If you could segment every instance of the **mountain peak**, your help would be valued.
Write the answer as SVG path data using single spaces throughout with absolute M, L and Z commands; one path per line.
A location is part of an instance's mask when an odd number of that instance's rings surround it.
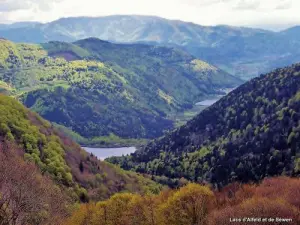
M 75 42 L 74 43 L 90 42 L 102 43 L 111 44 L 111 42 L 104 40 L 101 39 L 96 37 L 87 37 L 89 38 L 82 39 Z
M 293 35 L 299 35 L 300 33 L 300 26 L 296 26 L 289 28 L 280 32 L 281 33 Z

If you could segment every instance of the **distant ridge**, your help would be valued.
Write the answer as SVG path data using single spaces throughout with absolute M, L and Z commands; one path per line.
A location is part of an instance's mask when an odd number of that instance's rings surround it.
M 169 20 L 154 16 L 120 15 L 103 17 L 84 17 L 64 18 L 45 24 L 30 24 L 26 27 L 13 25 L 7 29 L 0 29 L 0 36 L 4 37 L 15 42 L 44 43 L 50 41 L 60 41 L 73 42 L 77 40 L 91 37 L 95 37 L 116 43 L 132 43 L 136 42 L 156 45 L 175 46 L 186 50 L 193 55 L 219 67 L 229 73 L 240 77 L 246 80 L 267 72 L 278 67 L 286 66 L 293 63 L 300 61 L 300 40 L 297 34 L 297 27 L 291 28 L 281 32 L 274 32 L 261 29 L 257 29 L 242 27 L 236 27 L 224 25 L 212 26 L 202 26 L 197 24 L 175 20 Z

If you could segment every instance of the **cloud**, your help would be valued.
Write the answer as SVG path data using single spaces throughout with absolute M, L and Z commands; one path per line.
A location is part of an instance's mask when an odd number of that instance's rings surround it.
M 26 2 L 22 2 L 22 0 L 16 1 L 5 0 L 1 0 L 0 3 L 1 3 L 0 6 L 0 12 L 8 12 L 17 10 L 22 9 L 26 9 L 30 8 L 31 5 Z
M 290 0 L 283 0 L 274 8 L 277 10 L 284 10 L 289 9 L 293 7 L 293 2 Z
M 54 3 L 60 2 L 63 0 L 0 0 L 0 12 L 11 12 L 19 10 L 25 10 L 36 9 L 44 11 L 50 10 Z
M 201 6 L 207 6 L 214 5 L 222 3 L 228 3 L 236 1 L 234 0 L 180 0 L 178 1 L 183 2 L 190 5 Z
M 251 10 L 259 12 L 259 11 L 263 12 L 263 11 L 267 12 L 272 12 L 275 10 L 284 10 L 289 9 L 293 7 L 293 1 L 295 2 L 296 0 L 251 0 L 237 0 L 236 5 L 232 8 L 235 10 Z
M 242 0 L 238 1 L 234 8 L 234 9 L 241 10 L 255 10 L 259 9 L 261 5 L 261 1 L 259 0 Z
M 192 5 L 196 7 L 203 7 L 218 8 L 222 7 L 223 11 L 228 11 L 232 10 L 237 11 L 243 11 L 248 10 L 252 11 L 257 10 L 263 11 L 261 10 L 269 10 L 274 8 L 274 5 L 277 6 L 278 1 L 280 5 L 287 4 L 285 3 L 291 0 L 179 0 L 177 1 L 183 2 L 187 5 Z

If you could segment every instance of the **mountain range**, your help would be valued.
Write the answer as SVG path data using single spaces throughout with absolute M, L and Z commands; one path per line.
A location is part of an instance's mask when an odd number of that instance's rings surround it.
M 300 41 L 299 39 L 300 27 L 295 27 L 279 32 L 275 32 L 259 29 L 255 29 L 242 27 L 222 26 L 205 26 L 179 21 L 174 21 L 152 16 L 110 16 L 94 18 L 87 17 L 69 18 L 63 18 L 46 24 L 34 23 L 21 23 L 10 25 L 4 25 L 0 26 L 0 36 L 16 42 L 42 43 L 50 41 L 64 41 L 71 42 L 85 38 L 94 37 L 113 42 L 126 43 L 140 42 L 161 45 L 176 46 L 186 50 L 196 57 L 206 61 L 232 74 L 247 80 L 276 68 L 286 66 L 296 62 L 300 60 L 300 53 L 299 49 Z
M 209 96 L 222 93 L 220 89 L 228 87 L 235 87 L 242 83 L 241 80 L 197 58 L 182 50 L 174 48 L 153 46 L 144 44 L 114 44 L 94 38 L 89 38 L 72 43 L 60 42 L 51 42 L 43 44 L 18 44 L 2 39 L 0 43 L 0 76 L 2 92 L 16 97 L 28 107 L 50 121 L 63 126 L 61 130 L 66 131 L 65 126 L 74 132 L 67 132 L 82 144 L 87 144 L 86 139 L 105 144 L 108 138 L 124 138 L 128 139 L 147 138 L 154 138 L 163 135 L 164 130 L 173 129 L 174 121 L 169 118 L 172 114 L 186 110 L 192 107 L 196 102 Z

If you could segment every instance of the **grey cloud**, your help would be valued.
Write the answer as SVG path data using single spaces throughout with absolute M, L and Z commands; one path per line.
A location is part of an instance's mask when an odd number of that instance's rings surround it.
M 203 5 L 210 5 L 218 3 L 228 3 L 234 1 L 232 0 L 200 0 L 199 3 Z
M 235 1 L 233 0 L 179 0 L 182 2 L 187 3 L 191 5 L 202 6 L 208 6 L 220 3 L 227 3 Z
M 7 14 L 0 11 L 0 24 L 3 24 L 11 22 L 12 21 L 7 20 L 6 15 Z
M 41 10 L 46 11 L 50 9 L 53 3 L 63 1 L 61 0 L 0 0 L 0 12 L 10 12 L 18 10 L 24 10 L 33 8 L 37 8 Z
M 186 3 L 187 3 L 191 5 L 200 6 L 208 6 L 222 3 L 226 4 L 233 9 L 240 10 L 255 10 L 259 8 L 261 4 L 259 3 L 264 0 L 179 0 Z
M 234 9 L 243 10 L 255 10 L 259 8 L 260 6 L 260 1 L 258 0 L 239 0 L 235 6 L 234 5 Z
M 183 2 L 189 4 L 189 5 L 200 6 L 211 6 L 222 3 L 226 4 L 230 7 L 235 10 L 274 10 L 288 9 L 292 7 L 292 0 L 178 0 L 179 2 Z M 269 6 L 264 3 L 271 3 Z M 293 0 L 295 1 L 300 1 L 298 0 Z
M 28 2 L 20 0 L 19 1 L 13 0 L 15 1 L 7 0 L 0 0 L 0 12 L 8 12 L 20 9 L 26 9 L 30 8 L 31 4 L 28 3 Z
M 283 0 L 274 8 L 277 10 L 281 10 L 288 9 L 292 8 L 292 1 L 290 0 Z

